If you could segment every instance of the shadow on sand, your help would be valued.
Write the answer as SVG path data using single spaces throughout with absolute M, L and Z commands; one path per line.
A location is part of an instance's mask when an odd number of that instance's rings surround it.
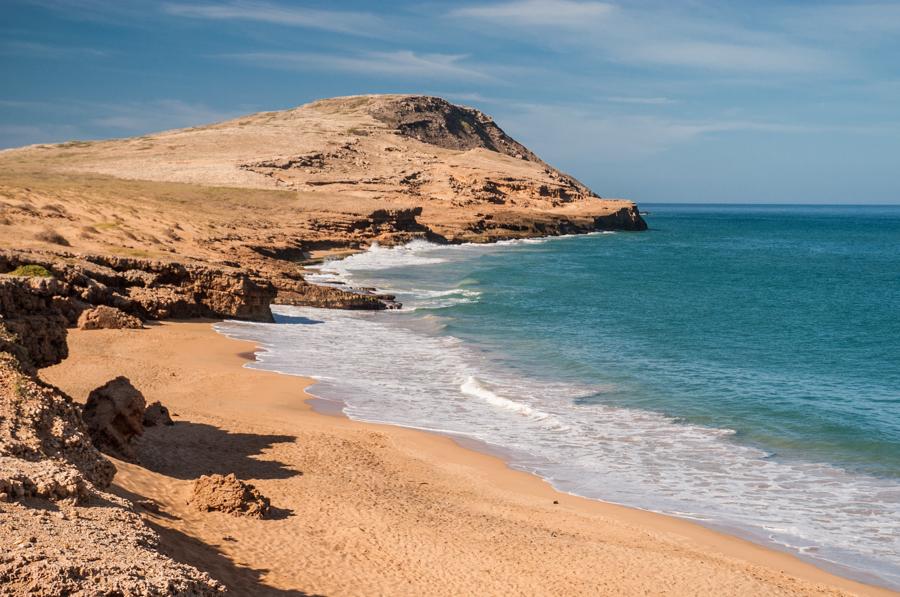
M 161 526 L 150 520 L 146 520 L 147 524 L 160 535 L 160 552 L 179 562 L 193 566 L 208 573 L 214 578 L 226 585 L 231 594 L 266 597 L 323 597 L 303 591 L 278 589 L 267 585 L 261 579 L 269 570 L 249 567 L 234 562 L 223 554 L 216 546 L 205 543 L 177 530 Z
M 204 475 L 233 473 L 240 479 L 284 479 L 303 474 L 280 462 L 257 458 L 267 449 L 277 444 L 294 442 L 296 437 L 288 435 L 267 435 L 247 433 L 233 433 L 208 424 L 179 421 L 174 425 L 148 428 L 138 444 L 138 460 L 146 469 L 177 479 L 192 480 Z

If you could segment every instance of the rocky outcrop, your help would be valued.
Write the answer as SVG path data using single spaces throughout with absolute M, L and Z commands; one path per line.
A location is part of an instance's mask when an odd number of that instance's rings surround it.
M 452 104 L 439 97 L 417 96 L 401 96 L 393 100 L 374 105 L 370 111 L 371 115 L 403 135 L 433 145 L 448 149 L 463 150 L 483 148 L 520 159 L 543 163 L 535 154 L 506 134 L 490 117 L 475 109 Z
M 126 377 L 119 376 L 91 392 L 88 397 L 82 412 L 82 416 L 94 445 L 102 451 L 127 461 L 137 461 L 133 440 L 143 434 L 143 426 L 146 404 L 144 396 L 131 383 Z
M 225 591 L 222 585 L 196 569 L 176 562 L 158 552 L 159 537 L 139 518 L 128 501 L 103 491 L 115 475 L 115 466 L 94 447 L 77 405 L 65 393 L 35 377 L 35 368 L 55 364 L 67 355 L 65 328 L 68 322 L 56 305 L 59 281 L 0 277 L 0 530 L 0 593 L 7 595 L 214 595 Z
M 175 425 L 170 415 L 168 408 L 163 405 L 158 401 L 156 401 L 147 406 L 143 416 L 143 425 L 146 427 L 150 427 L 162 425 Z
M 101 488 L 110 484 L 115 468 L 92 445 L 77 408 L 70 398 L 56 388 L 45 384 L 35 377 L 35 369 L 58 363 L 68 355 L 66 343 L 66 321 L 52 302 L 50 295 L 55 291 L 55 281 L 51 279 L 0 278 L 0 498 L 11 499 L 29 496 L 41 496 L 49 499 L 80 498 L 85 495 L 88 483 Z
M 143 319 L 211 317 L 225 317 L 258 321 L 272 321 L 269 305 L 275 294 L 275 289 L 266 279 L 231 268 L 223 268 L 163 261 L 127 258 L 105 255 L 86 255 L 32 251 L 0 251 L 0 273 L 12 271 L 21 265 L 35 264 L 47 269 L 54 278 L 30 278 L 31 283 L 48 286 L 45 295 L 59 297 L 60 312 L 65 312 L 71 324 L 75 324 L 82 312 L 91 305 L 106 305 Z
M 275 281 L 278 289 L 275 304 L 354 310 L 379 310 L 399 308 L 401 305 L 395 301 L 394 295 L 380 294 L 362 290 L 351 291 L 329 286 L 311 284 L 304 281 L 297 281 L 286 279 L 279 279 Z
M 79 317 L 77 323 L 77 327 L 84 330 L 107 329 L 141 329 L 143 325 L 140 319 L 132 315 L 126 313 L 117 308 L 104 305 L 101 305 L 93 308 L 84 310 Z
M 595 217 L 593 224 L 595 230 L 604 230 L 608 231 L 613 230 L 640 231 L 647 230 L 648 226 L 639 213 L 637 206 L 632 205 L 623 208 L 608 215 Z
M 58 363 L 68 355 L 66 340 L 66 319 L 53 298 L 62 292 L 63 285 L 53 278 L 0 276 L 0 350 L 14 355 L 24 370 L 31 372 L 38 368 Z
M 198 510 L 207 512 L 218 511 L 237 516 L 243 516 L 255 518 L 263 518 L 268 514 L 271 502 L 252 486 L 240 480 L 233 473 L 225 476 L 217 474 L 201 477 L 195 481 L 189 504 Z
M 102 456 L 93 445 L 79 414 L 79 409 L 71 399 L 59 390 L 42 382 L 21 369 L 17 359 L 10 352 L 0 352 L 0 500 L 20 499 L 24 497 L 42 497 L 48 499 L 85 498 L 90 486 L 101 488 L 108 486 L 115 472 L 112 463 Z

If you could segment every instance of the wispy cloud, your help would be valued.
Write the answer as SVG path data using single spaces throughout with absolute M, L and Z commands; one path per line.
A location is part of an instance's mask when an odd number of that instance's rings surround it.
M 696 119 L 638 114 L 612 115 L 596 107 L 552 104 L 514 104 L 499 121 L 505 130 L 551 161 L 561 163 L 581 163 L 588 154 L 594 160 L 612 163 L 631 160 L 641 160 L 670 149 L 708 136 L 755 133 L 765 133 L 775 135 L 814 135 L 831 134 L 876 135 L 890 136 L 900 132 L 900 123 L 895 122 L 866 126 L 859 126 L 733 118 L 729 117 Z
M 451 11 L 451 16 L 499 21 L 513 25 L 582 27 L 589 26 L 598 19 L 607 17 L 616 9 L 614 5 L 602 2 L 563 0 L 519 0 L 511 2 L 463 7 Z
M 623 96 L 612 96 L 603 98 L 607 102 L 626 104 L 645 105 L 667 105 L 676 103 L 675 100 L 665 97 L 645 97 Z
M 245 107 L 239 110 L 221 110 L 204 104 L 171 99 L 125 102 L 97 102 L 73 100 L 45 101 L 34 101 L 2 99 L 0 104 L 6 111 L 5 116 L 33 113 L 45 114 L 45 121 L 39 124 L 28 124 L 0 123 L 0 147 L 12 147 L 35 143 L 50 143 L 78 139 L 133 135 L 211 123 L 254 111 L 254 107 Z M 48 114 L 65 121 L 75 121 L 79 125 L 45 122 Z
M 782 73 L 811 72 L 827 69 L 834 61 L 818 50 L 783 43 L 772 46 L 706 41 L 691 41 L 669 40 L 654 43 L 650 42 L 633 47 L 629 58 L 657 64 L 722 70 Z
M 508 35 L 509 28 L 525 30 L 531 33 L 540 29 L 544 35 L 534 38 L 539 43 L 543 40 L 554 46 L 567 45 L 588 48 L 601 60 L 627 64 L 651 65 L 744 73 L 793 73 L 820 72 L 836 67 L 834 55 L 813 45 L 805 45 L 787 36 L 768 29 L 753 28 L 731 19 L 724 19 L 719 12 L 702 10 L 701 2 L 689 12 L 680 12 L 675 8 L 650 3 L 616 4 L 601 2 L 577 2 L 570 0 L 515 0 L 510 2 L 475 5 L 449 11 L 448 16 L 494 26 L 496 35 Z M 548 29 L 558 29 L 558 34 L 548 33 Z
M 840 4 L 816 4 L 811 7 L 790 7 L 781 11 L 776 17 L 781 17 L 781 23 L 792 30 L 816 37 L 831 36 L 842 33 L 857 35 L 863 33 L 868 35 L 881 34 L 888 34 L 900 32 L 900 4 L 893 2 L 859 2 Z
M 16 55 L 58 59 L 68 58 L 77 59 L 88 57 L 101 57 L 109 55 L 107 51 L 93 48 L 55 45 L 30 41 L 10 40 L 5 40 L 0 43 L 0 53 L 11 55 Z
M 314 9 L 292 5 L 284 6 L 265 2 L 237 1 L 218 3 L 169 3 L 163 5 L 163 10 L 170 15 L 197 19 L 253 21 L 279 25 L 317 29 L 334 32 L 365 36 L 375 36 L 384 30 L 384 23 L 381 18 L 371 13 Z
M 480 67 L 467 62 L 468 56 L 461 54 L 418 53 L 406 50 L 387 52 L 370 51 L 351 55 L 339 55 L 319 53 L 295 52 L 257 52 L 225 55 L 223 56 L 261 67 L 288 70 L 340 71 L 364 75 L 388 76 L 402 78 L 433 79 L 487 80 L 494 78 Z
M 38 124 L 34 125 L 26 124 L 22 125 L 16 124 L 0 124 L 0 149 L 19 147 L 39 143 L 55 143 L 78 138 L 82 132 L 77 126 L 65 124 Z
M 195 103 L 172 99 L 162 99 L 142 102 L 110 103 L 97 103 L 84 105 L 85 110 L 94 113 L 88 119 L 89 123 L 103 128 L 110 129 L 117 134 L 124 134 L 150 132 L 211 123 L 239 115 L 242 111 L 216 109 L 202 103 Z

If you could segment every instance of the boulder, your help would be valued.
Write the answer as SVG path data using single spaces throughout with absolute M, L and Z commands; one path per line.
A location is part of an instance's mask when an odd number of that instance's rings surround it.
M 236 516 L 244 516 L 256 518 L 263 518 L 269 513 L 270 501 L 251 485 L 237 479 L 233 473 L 226 476 L 215 474 L 201 477 L 195 481 L 189 504 L 200 511 L 220 511 Z
M 136 455 L 132 441 L 143 433 L 143 424 L 146 401 L 143 395 L 131 383 L 125 376 L 119 376 L 91 392 L 83 409 L 82 416 L 95 446 L 102 451 L 127 461 L 136 462 Z
M 174 425 L 174 423 L 170 416 L 169 410 L 158 401 L 148 405 L 144 413 L 143 422 L 144 427 L 149 427 L 163 425 Z
M 106 329 L 141 329 L 143 325 L 140 319 L 132 315 L 130 315 L 117 308 L 104 305 L 102 305 L 83 311 L 78 319 L 77 324 L 78 328 L 85 330 Z

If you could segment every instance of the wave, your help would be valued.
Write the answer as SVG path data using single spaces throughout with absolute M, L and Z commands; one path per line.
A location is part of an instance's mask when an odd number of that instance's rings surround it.
M 464 382 L 460 385 L 460 390 L 463 394 L 481 399 L 491 405 L 517 413 L 538 420 L 543 420 L 549 417 L 550 415 L 520 402 L 499 396 L 485 387 L 474 376 L 468 376 Z

